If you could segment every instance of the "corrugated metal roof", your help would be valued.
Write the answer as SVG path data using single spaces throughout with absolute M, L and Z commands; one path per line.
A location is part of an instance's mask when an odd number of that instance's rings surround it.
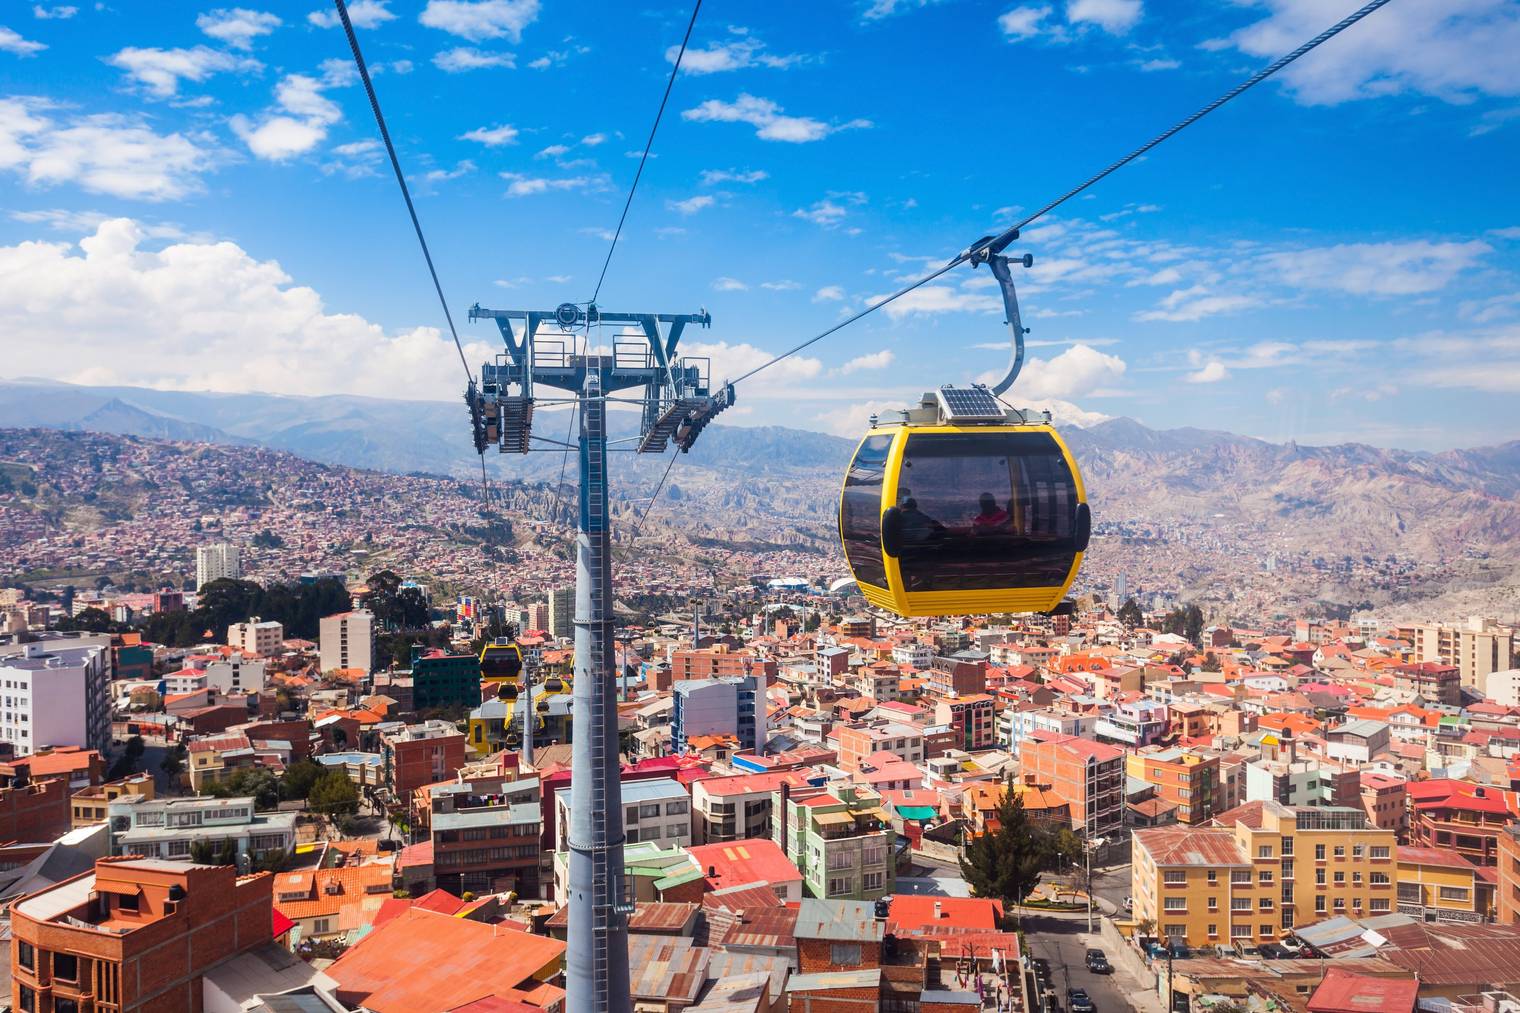
M 635 934 L 629 936 L 629 962 L 631 974 L 631 993 L 635 998 L 658 999 L 681 1005 L 695 1002 L 707 979 L 708 949 L 693 947 L 691 938 Z
M 869 942 L 880 942 L 884 933 L 884 923 L 876 919 L 874 904 L 863 901 L 805 898 L 800 904 L 795 932 L 797 938 Z
M 881 968 L 870 968 L 850 971 L 834 971 L 793 976 L 787 987 L 787 992 L 821 991 L 832 989 L 867 988 L 880 988 Z

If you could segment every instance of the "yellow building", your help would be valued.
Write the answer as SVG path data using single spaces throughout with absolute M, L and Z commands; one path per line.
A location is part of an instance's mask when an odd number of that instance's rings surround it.
M 71 825 L 73 829 L 105 822 L 108 817 L 108 807 L 110 802 L 124 795 L 140 795 L 149 800 L 154 799 L 156 794 L 153 774 L 142 772 L 127 777 L 84 788 L 72 795 L 71 802 Z
M 1194 947 L 1272 942 L 1293 927 L 1337 915 L 1370 916 L 1395 910 L 1395 833 L 1370 828 L 1363 810 L 1337 807 L 1289 807 L 1270 801 L 1249 803 L 1224 813 L 1209 827 L 1176 826 L 1135 830 L 1132 870 L 1133 916 L 1157 935 L 1182 939 Z
M 1397 848 L 1397 911 L 1423 920 L 1485 922 L 1492 913 L 1492 886 L 1483 879 L 1477 867 L 1462 855 L 1449 849 L 1401 846 Z

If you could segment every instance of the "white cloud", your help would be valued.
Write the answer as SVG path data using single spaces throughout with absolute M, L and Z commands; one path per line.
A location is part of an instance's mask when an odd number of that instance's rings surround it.
M 907 401 L 879 400 L 868 400 L 817 413 L 812 422 L 826 432 L 849 438 L 859 439 L 869 428 L 872 417 L 900 417 L 892 413 L 907 407 Z
M 8 370 L 76 382 L 133 384 L 165 388 L 323 395 L 338 393 L 435 399 L 458 396 L 458 362 L 448 338 L 431 326 L 391 332 L 355 314 L 329 314 L 315 290 L 297 284 L 273 261 L 257 261 L 233 242 L 175 244 L 156 251 L 143 249 L 144 231 L 135 221 L 117 218 L 78 244 L 30 242 L 0 248 L 0 333 L 29 335 L 8 352 Z M 472 362 L 490 357 L 488 342 L 472 342 L 465 349 Z
M 535 154 L 534 159 L 556 158 L 570 151 L 570 146 L 563 144 L 555 144 L 546 147 Z
M 51 209 L 20 210 L 8 212 L 12 220 L 27 224 L 42 224 L 55 231 L 69 232 L 78 235 L 95 232 L 101 224 L 115 217 L 101 212 L 55 208 Z M 174 223 L 137 221 L 143 236 L 152 239 L 184 239 L 188 236 L 182 227 Z
M 1174 59 L 1166 58 L 1154 58 L 1142 62 L 1137 65 L 1142 72 L 1153 72 L 1177 69 L 1181 66 L 1180 62 Z
M 351 0 L 347 5 L 351 23 L 357 28 L 373 28 L 393 19 L 397 16 L 387 9 L 389 0 Z M 308 21 L 315 26 L 321 28 L 337 27 L 341 23 L 335 10 L 329 9 L 322 9 L 308 13 Z
M 1297 61 L 1280 75 L 1301 104 L 1334 104 L 1355 99 L 1413 91 L 1453 102 L 1469 101 L 1473 95 L 1512 96 L 1520 93 L 1520 6 L 1494 0 L 1416 0 L 1388 5 L 1349 30 L 1345 35 Z M 1234 33 L 1225 43 L 1255 57 L 1276 57 L 1325 29 L 1332 19 L 1322 0 L 1265 0 L 1267 17 Z
M 557 178 L 539 177 L 531 177 L 520 173 L 502 172 L 500 177 L 509 182 L 507 195 L 511 197 L 527 196 L 556 191 L 583 190 L 599 190 L 605 188 L 605 180 L 599 177 L 582 176 Z M 609 241 L 612 235 L 605 230 L 601 230 Z
M 816 202 L 808 208 L 794 210 L 791 216 L 811 222 L 822 227 L 829 228 L 836 226 L 847 216 L 848 210 L 830 200 L 822 200 Z
M 16 172 L 30 185 L 45 187 L 69 182 L 87 191 L 126 198 L 154 201 L 179 199 L 200 189 L 199 175 L 212 167 L 218 154 L 209 141 L 176 133 L 159 135 L 139 119 L 112 114 L 74 116 L 63 125 L 50 118 L 48 105 L 40 100 L 0 99 L 0 169 Z
M 1211 360 L 1200 369 L 1187 375 L 1186 380 L 1191 383 L 1200 384 L 1207 384 L 1222 381 L 1230 375 L 1228 370 L 1223 363 L 1217 360 Z
M 257 121 L 241 114 L 232 117 L 228 124 L 257 158 L 273 161 L 284 161 L 311 150 L 326 139 L 329 127 L 341 120 L 341 112 L 336 104 L 322 94 L 324 83 L 307 75 L 294 74 L 286 76 L 275 88 L 275 106 L 265 111 Z
M 747 291 L 749 286 L 740 280 L 730 277 L 725 277 L 716 278 L 711 286 L 718 291 Z
M 1215 294 L 1204 285 L 1196 285 L 1186 289 L 1175 290 L 1159 302 L 1157 309 L 1136 313 L 1135 318 L 1142 321 L 1194 322 L 1210 316 L 1237 311 L 1259 305 L 1261 300 L 1253 296 L 1230 294 Z
M 283 24 L 282 19 L 273 14 L 242 8 L 216 9 L 198 16 L 195 23 L 205 34 L 235 48 L 246 50 L 250 49 L 255 38 L 272 32 Z
M 1111 34 L 1120 35 L 1127 33 L 1140 19 L 1143 12 L 1141 0 L 1070 0 L 1066 7 L 1067 20 L 1074 24 L 1091 23 Z
M 846 294 L 843 288 L 837 285 L 830 285 L 819 288 L 812 298 L 812 302 L 819 302 L 842 301 L 846 298 Z
M 458 139 L 474 141 L 489 147 L 499 147 L 516 143 L 519 135 L 519 130 L 513 126 L 504 124 L 491 127 L 480 127 L 458 136 Z
M 697 195 L 681 201 L 666 201 L 667 208 L 676 211 L 684 216 L 689 216 L 711 206 L 715 203 L 714 198 L 707 195 Z
M 1020 398 L 1068 398 L 1075 395 L 1092 394 L 1120 381 L 1127 370 L 1127 364 L 1120 357 L 1101 352 L 1085 344 L 1078 343 L 1050 359 L 1031 358 L 1026 361 L 1015 386 L 1016 396 Z
M 761 283 L 760 288 L 773 291 L 788 291 L 797 290 L 802 287 L 800 283 L 787 279 L 777 281 L 770 281 Z
M 106 58 L 105 62 L 124 71 L 157 98 L 170 98 L 177 95 L 181 79 L 200 83 L 219 71 L 257 71 L 263 68 L 258 61 L 221 52 L 202 46 L 189 49 L 164 49 L 127 47 Z
M 455 168 L 450 170 L 438 169 L 431 170 L 424 175 L 424 180 L 428 183 L 435 183 L 453 180 L 474 172 L 477 167 L 472 161 L 465 159 L 456 164 Z
M 32 56 L 39 52 L 48 48 L 46 44 L 26 39 L 14 30 L 4 26 L 0 26 L 0 51 L 8 52 L 20 56 Z
M 706 185 L 715 185 L 727 182 L 746 184 L 753 184 L 768 178 L 768 173 L 761 170 L 751 170 L 741 171 L 731 170 L 703 170 L 701 174 L 701 184 Z
M 581 139 L 580 143 L 585 146 L 592 147 L 598 146 L 606 141 L 607 135 L 603 133 L 594 133 L 585 136 Z
M 1488 230 L 1488 234 L 1497 238 L 1512 240 L 1520 240 L 1520 226 L 1515 226 L 1511 227 L 1496 228 Z
M 774 353 L 745 342 L 731 344 L 725 341 L 711 342 L 692 341 L 688 340 L 682 344 L 682 354 L 694 357 L 708 357 L 711 361 L 711 373 L 714 380 L 739 376 L 771 359 Z M 820 359 L 800 354 L 785 358 L 744 382 L 749 391 L 784 390 L 798 381 L 816 378 L 824 372 Z
M 40 20 L 64 20 L 74 17 L 78 12 L 78 7 L 67 5 L 58 5 L 51 7 L 38 4 L 33 7 L 33 16 Z
M 929 6 L 940 0 L 867 0 L 864 6 L 861 17 L 866 21 L 881 20 L 904 12 Z
M 737 70 L 754 66 L 785 68 L 805 60 L 800 54 L 778 56 L 765 51 L 765 44 L 746 31 L 734 38 L 710 43 L 707 47 L 699 49 L 688 48 L 682 58 L 682 72 L 693 75 L 702 75 Z M 666 62 L 673 64 L 680 51 L 680 46 L 670 46 L 665 53 Z
M 684 119 L 700 122 L 743 122 L 756 128 L 756 136 L 764 140 L 794 143 L 803 143 L 821 140 L 841 130 L 871 127 L 871 122 L 863 119 L 855 119 L 842 124 L 832 124 L 808 117 L 787 116 L 776 102 L 742 92 L 733 103 L 710 99 L 682 113 Z
M 1288 284 L 1304 288 L 1333 290 L 1359 295 L 1405 295 L 1432 292 L 1442 289 L 1463 271 L 1474 265 L 1493 248 L 1481 241 L 1455 242 L 1418 241 L 1342 244 L 1336 246 L 1270 254 L 1263 257 L 1266 266 Z
M 930 284 L 913 290 L 883 308 L 890 318 L 897 319 L 916 313 L 971 312 L 988 312 L 1001 311 L 1003 307 L 1001 298 L 988 295 L 960 290 L 947 286 Z M 876 295 L 867 300 L 873 303 L 886 296 Z
M 864 354 L 851 359 L 840 368 L 840 373 L 846 375 L 865 370 L 872 370 L 885 368 L 893 362 L 895 357 L 893 352 L 888 349 L 883 349 L 876 352 Z
M 422 24 L 470 40 L 505 38 L 514 43 L 520 42 L 522 31 L 537 19 L 540 7 L 539 0 L 430 0 L 418 19 Z
M 448 73 L 461 73 L 479 69 L 496 68 L 515 69 L 515 57 L 509 53 L 490 52 L 471 47 L 457 47 L 437 53 L 432 62 L 440 69 Z
M 1050 5 L 1018 7 L 1008 11 L 998 17 L 998 27 L 1010 41 L 1019 41 L 1037 36 L 1044 30 L 1043 22 L 1052 12 Z

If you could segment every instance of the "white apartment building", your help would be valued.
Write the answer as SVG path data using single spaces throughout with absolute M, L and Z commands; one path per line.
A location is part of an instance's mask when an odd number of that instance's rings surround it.
M 370 671 L 373 667 L 374 615 L 367 610 L 358 610 L 325 617 L 319 623 L 319 651 L 321 670 L 326 672 L 342 668 L 352 668 Z
M 1490 674 L 1486 680 L 1485 687 L 1486 695 L 1490 701 L 1507 707 L 1520 707 L 1520 667 Z
M 110 744 L 109 647 L 75 641 L 43 641 L 21 645 L 20 652 L 0 659 L 0 740 L 12 743 L 18 755 L 30 754 L 45 746 L 76 746 L 106 751 Z
M 621 786 L 626 840 L 630 844 L 642 841 L 658 843 L 665 847 L 687 848 L 692 842 L 691 801 L 684 787 L 673 778 L 656 778 L 648 780 L 622 782 Z M 556 791 L 557 850 L 568 851 L 571 823 L 571 789 L 567 787 Z
M 210 582 L 219 579 L 235 579 L 241 577 L 240 551 L 238 546 L 228 543 L 214 543 L 196 548 L 196 586 L 198 591 Z
M 294 854 L 296 812 L 257 813 L 252 797 L 147 799 L 138 795 L 122 795 L 108 804 L 112 855 L 135 854 L 151 858 L 190 861 L 193 843 L 204 842 L 216 848 L 231 840 L 240 869 L 248 869 L 251 857 L 262 857 L 274 851 Z
M 234 654 L 224 659 L 190 659 L 191 664 L 180 671 L 165 676 L 165 693 L 171 695 L 193 692 L 212 687 L 222 694 L 255 694 L 263 690 L 267 684 L 266 661 Z
M 925 669 L 929 667 L 933 656 L 933 651 L 930 645 L 916 641 L 906 643 L 901 643 L 893 646 L 891 657 L 894 663 L 901 666 L 910 666 L 916 669 Z
M 277 621 L 265 621 L 256 616 L 246 621 L 229 626 L 227 636 L 227 644 L 241 651 L 246 655 L 256 655 L 268 657 L 278 652 L 281 648 L 284 637 L 283 625 Z

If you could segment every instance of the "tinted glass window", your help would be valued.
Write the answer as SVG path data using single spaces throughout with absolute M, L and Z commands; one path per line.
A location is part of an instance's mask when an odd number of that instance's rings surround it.
M 1063 582 L 1074 554 L 1076 483 L 1056 442 L 1046 433 L 916 434 L 909 436 L 899 481 L 897 505 L 901 508 L 902 572 L 906 591 L 969 590 L 1052 586 Z
M 886 582 L 880 543 L 881 493 L 885 468 L 893 437 L 889 434 L 868 437 L 863 441 L 847 473 L 841 498 L 841 530 L 847 559 L 858 583 L 885 588 Z

